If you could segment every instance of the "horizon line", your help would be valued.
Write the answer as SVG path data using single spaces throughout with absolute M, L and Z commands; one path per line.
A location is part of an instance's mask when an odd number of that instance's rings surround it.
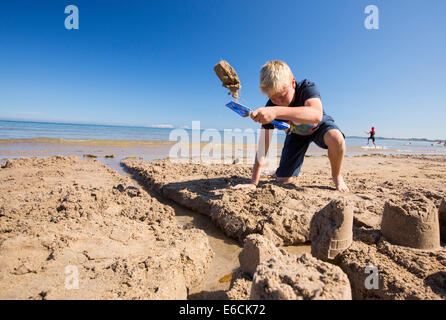
M 108 126 L 121 127 L 149 128 L 158 129 L 179 129 L 192 130 L 192 128 L 183 125 L 178 127 L 170 124 L 159 124 L 149 125 L 127 124 L 107 123 L 75 122 L 40 120 L 32 120 L 14 119 L 10 119 L 0 118 L 0 121 L 19 122 L 43 123 L 52 124 L 84 125 Z M 413 140 L 415 141 L 420 140 L 430 142 L 446 141 L 446 139 L 436 138 L 415 138 L 413 137 L 409 138 L 387 137 L 380 137 L 376 136 L 375 139 L 392 140 Z M 356 138 L 367 139 L 367 137 L 360 136 L 356 135 L 350 135 L 345 138 Z M 206 128 L 205 128 L 199 130 L 203 130 L 212 129 L 221 131 L 226 129 Z

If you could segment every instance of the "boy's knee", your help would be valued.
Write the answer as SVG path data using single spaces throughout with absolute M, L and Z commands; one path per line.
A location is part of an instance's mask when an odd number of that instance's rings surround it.
M 343 147 L 345 143 L 345 141 L 342 133 L 337 129 L 331 129 L 326 132 L 324 136 L 324 140 L 325 144 L 329 147 L 331 146 L 336 147 Z

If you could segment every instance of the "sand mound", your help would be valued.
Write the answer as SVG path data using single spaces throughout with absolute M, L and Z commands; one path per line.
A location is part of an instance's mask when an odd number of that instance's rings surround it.
M 305 254 L 300 257 L 283 255 L 277 258 L 272 258 L 262 263 L 258 266 L 253 278 L 250 298 L 256 300 L 349 300 L 352 298 L 350 285 L 347 275 L 338 267 L 314 258 L 307 254 Z
M 274 299 L 289 300 L 314 299 L 351 299 L 351 290 L 348 278 L 339 267 L 329 264 L 305 254 L 298 256 L 288 254 L 285 250 L 277 248 L 271 241 L 260 235 L 250 235 L 245 240 L 243 251 L 239 254 L 240 264 L 240 269 L 235 272 L 235 278 L 227 294 L 228 298 L 264 300 Z
M 222 82 L 222 86 L 230 90 L 233 96 L 236 100 L 238 97 L 238 92 L 241 88 L 241 84 L 236 72 L 230 64 L 226 61 L 222 60 L 214 66 L 214 70 L 217 75 Z
M 351 246 L 337 257 L 336 263 L 348 276 L 350 280 L 354 299 L 403 299 L 446 299 L 446 290 L 444 286 L 446 262 L 446 252 L 429 253 L 420 251 L 412 251 L 403 247 L 394 246 L 382 240 L 376 245 L 369 245 L 360 241 L 354 241 Z
M 8 160 L 0 172 L 0 281 L 0 298 L 5 299 L 186 299 L 188 289 L 199 285 L 206 276 L 213 254 L 204 231 L 193 229 L 184 229 L 178 225 L 174 217 L 173 209 L 162 204 L 142 190 L 134 187 L 129 179 L 123 177 L 94 160 L 81 160 L 76 157 L 58 157 Z

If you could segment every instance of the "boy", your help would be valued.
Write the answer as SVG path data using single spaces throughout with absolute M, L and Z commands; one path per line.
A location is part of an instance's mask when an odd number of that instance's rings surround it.
M 238 189 L 246 188 L 251 190 L 255 189 L 259 181 L 261 168 L 270 143 L 274 127 L 270 122 L 275 119 L 279 121 L 289 121 L 291 127 L 288 131 L 284 145 L 279 166 L 274 175 L 278 182 L 289 183 L 298 175 L 302 166 L 305 154 L 311 142 L 315 142 L 321 148 L 328 149 L 328 157 L 330 161 L 332 177 L 336 189 L 342 192 L 350 192 L 341 175 L 342 163 L 345 151 L 345 137 L 331 117 L 323 112 L 320 94 L 315 84 L 305 79 L 297 84 L 289 67 L 284 61 L 276 60 L 265 63 L 261 70 L 260 79 L 260 90 L 270 98 L 265 107 L 258 109 L 250 115 L 253 120 L 262 124 L 259 150 L 256 157 L 252 175 L 252 184 L 239 184 L 233 188 Z

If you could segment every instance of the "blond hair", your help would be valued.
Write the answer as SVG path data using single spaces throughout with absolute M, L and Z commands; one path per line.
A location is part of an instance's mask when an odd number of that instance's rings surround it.
M 292 84 L 294 77 L 288 65 L 284 62 L 280 60 L 274 60 L 266 63 L 262 68 L 260 74 L 260 89 L 265 95 L 271 96 L 282 90 L 283 88 Z

